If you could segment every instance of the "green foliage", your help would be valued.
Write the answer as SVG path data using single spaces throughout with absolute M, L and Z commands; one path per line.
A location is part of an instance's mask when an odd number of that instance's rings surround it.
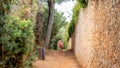
M 85 8 L 87 6 L 88 2 L 88 0 L 77 0 L 77 1 L 73 9 L 73 13 L 72 20 L 71 20 L 69 25 L 68 28 L 68 34 L 70 38 L 75 29 L 75 24 L 77 24 L 79 17 L 79 12 L 81 8 Z
M 51 44 L 50 45 L 51 49 L 57 50 L 58 48 L 57 49 L 57 44 L 59 39 L 62 39 L 63 45 L 63 49 L 66 49 L 67 48 L 68 40 L 66 39 L 68 39 L 67 26 L 66 24 L 65 26 L 60 28 L 56 35 L 52 38 L 51 39 Z
M 1 1 L 0 2 L 0 67 L 11 68 L 20 68 L 24 67 L 28 65 L 28 67 L 30 63 L 31 65 L 32 56 L 30 54 L 32 53 L 33 47 L 33 42 L 34 38 L 33 31 L 33 25 L 34 27 L 33 19 L 29 18 L 28 17 L 25 21 L 25 18 L 23 18 L 21 19 L 19 14 L 17 12 L 17 15 L 13 14 L 14 15 L 9 15 L 11 14 L 10 11 L 12 5 L 12 8 L 14 4 L 20 1 L 16 0 L 3 0 Z M 34 16 L 30 16 L 34 18 L 35 18 L 35 14 Z M 22 15 L 25 13 L 19 13 Z M 34 11 L 33 11 L 34 13 L 36 12 Z M 9 17 L 12 16 L 14 17 Z M 26 8 L 25 6 L 24 8 Z
M 51 35 L 51 44 L 53 45 L 49 45 L 54 47 L 52 48 L 55 49 L 57 48 L 53 48 L 57 46 L 57 42 L 60 37 L 60 36 L 57 36 L 59 31 L 60 31 L 61 28 L 66 27 L 67 24 L 66 19 L 63 15 L 63 13 L 61 13 L 56 10 L 55 9 L 54 21 Z M 56 38 L 57 39 L 54 38 L 55 36 Z M 62 36 L 62 34 L 60 35 Z M 61 37 L 61 38 L 62 38 L 63 37 Z M 54 41 L 53 42 L 53 40 L 54 40 Z
M 57 44 L 59 39 L 62 39 L 63 45 L 63 49 L 66 49 L 67 48 L 68 40 L 68 35 L 66 34 L 67 32 L 67 28 L 66 30 L 67 26 L 66 24 L 66 27 L 61 27 L 58 32 L 56 36 L 54 36 L 51 40 L 51 44 L 50 45 L 51 49 L 57 50 L 58 49 Z
M 17 67 L 22 66 L 24 62 L 23 63 L 24 59 L 23 61 L 24 55 L 27 55 L 25 54 L 30 53 L 33 49 L 33 45 L 31 40 L 33 37 L 33 25 L 31 21 L 29 20 L 22 20 L 19 18 L 15 18 L 15 16 L 13 20 L 13 18 L 8 18 L 10 19 L 6 22 L 10 22 L 6 24 L 2 27 L 4 28 L 0 30 L 2 31 L 0 31 L 2 35 L 2 37 L 0 37 L 0 41 L 1 39 L 0 43 L 3 47 L 4 46 L 5 51 L 4 60 L 4 64 L 8 67 Z
M 88 2 L 88 0 L 77 0 L 79 4 L 82 8 L 85 8 L 87 6 Z
M 55 49 L 56 51 L 57 47 L 57 42 L 60 36 L 56 36 L 60 34 L 58 33 L 59 31 L 62 27 L 66 27 L 67 24 L 66 19 L 63 15 L 63 13 L 56 11 L 58 10 L 53 10 L 55 11 L 54 16 L 54 20 L 52 30 L 50 41 L 50 48 Z M 48 22 L 47 24 L 48 16 L 48 7 L 45 7 L 43 11 L 44 22 L 43 27 L 43 33 L 42 31 L 43 35 L 42 33 L 43 37 L 45 37 L 45 35 L 47 28 L 45 27 L 48 27 Z M 69 1 L 67 0 L 54 0 L 55 2 L 56 3 L 61 4 L 63 2 Z M 49 0 L 44 0 L 44 2 L 47 2 Z M 62 37 L 62 35 L 65 35 L 63 34 L 61 34 L 61 39 Z
M 57 41 L 60 39 L 62 39 L 63 44 L 63 48 L 66 49 L 67 47 L 68 42 L 68 38 L 67 27 L 69 25 L 64 26 L 66 27 L 61 27 L 56 36 L 56 37 L 58 40 Z M 54 45 L 57 46 L 57 44 Z
M 59 31 L 62 27 L 66 27 L 67 24 L 66 19 L 63 15 L 63 13 L 59 12 L 56 10 L 54 10 L 55 12 L 54 16 L 54 20 L 52 30 L 50 43 L 50 47 L 51 49 L 55 49 L 56 51 L 57 47 L 57 42 L 60 37 L 61 36 L 57 36 Z M 44 18 L 43 23 L 44 21 L 43 25 L 43 29 L 42 34 L 43 32 L 42 36 L 45 37 L 45 35 L 47 28 L 46 28 L 48 24 L 47 22 L 48 18 L 48 7 L 45 6 L 43 12 L 43 18 L 44 16 L 43 20 Z M 62 37 L 62 34 L 61 35 Z
M 50 48 L 56 50 L 58 49 L 57 45 L 58 41 L 60 38 L 59 37 L 55 37 L 52 39 L 51 40 Z
M 38 57 L 38 50 L 35 50 L 35 52 L 31 52 L 31 54 L 30 58 L 27 58 L 29 59 L 25 61 L 24 64 L 24 68 L 32 68 L 32 64 L 35 58 Z
M 35 20 L 36 16 L 36 13 L 39 9 L 41 6 L 38 5 L 38 0 L 18 0 L 18 3 L 16 4 L 12 4 L 11 7 L 11 13 L 10 11 L 9 15 L 20 17 L 22 19 L 29 19 L 34 22 L 37 20 Z
M 71 37 L 71 36 L 75 29 L 75 23 L 71 23 L 73 22 L 69 23 L 68 32 L 69 37 Z
M 73 11 L 73 15 L 72 18 L 71 23 L 77 23 L 78 21 L 79 16 L 79 12 L 81 7 L 78 2 L 77 2 L 74 7 L 72 11 Z
M 63 13 L 61 13 L 56 10 L 55 9 L 54 21 L 51 35 L 51 38 L 53 38 L 57 33 L 60 29 L 61 27 L 65 27 L 67 24 L 66 19 L 63 15 Z
M 47 24 L 48 18 L 48 7 L 46 6 L 44 6 L 43 11 L 43 26 L 42 31 L 42 35 L 45 39 L 45 35 L 47 30 L 48 22 Z
M 78 1 L 77 2 L 74 7 L 73 10 L 73 14 L 72 19 L 69 24 L 68 29 L 68 34 L 70 38 L 75 29 L 75 25 L 78 21 L 79 16 L 79 12 L 81 7 Z

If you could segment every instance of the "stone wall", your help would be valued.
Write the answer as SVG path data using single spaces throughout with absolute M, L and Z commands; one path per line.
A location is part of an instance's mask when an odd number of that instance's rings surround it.
M 96 0 L 94 1 L 90 1 L 87 8 L 83 9 L 80 10 L 79 19 L 75 32 L 75 49 L 74 51 L 77 58 L 79 62 L 82 67 L 83 68 L 120 68 L 120 0 Z
M 70 49 L 74 50 L 75 46 L 75 33 L 74 31 L 71 37 L 68 42 L 68 48 L 66 49 Z

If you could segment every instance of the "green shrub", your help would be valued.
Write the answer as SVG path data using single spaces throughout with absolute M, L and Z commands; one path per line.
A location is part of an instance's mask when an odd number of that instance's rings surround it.
M 30 65 L 32 60 L 33 60 L 33 54 L 32 56 L 30 55 L 34 53 L 32 52 L 33 48 L 33 43 L 34 39 L 33 30 L 34 23 L 32 22 L 35 22 L 36 10 L 39 9 L 35 7 L 37 7 L 37 3 L 36 1 L 38 0 L 31 0 L 31 2 L 34 2 L 33 5 L 29 4 L 30 3 L 26 4 L 19 4 L 20 6 L 16 5 L 22 1 L 20 0 L 1 0 L 0 3 L 0 68 L 25 68 Z M 23 13 L 22 12 L 20 13 L 21 10 L 29 8 L 31 9 L 28 9 L 28 11 L 32 11 L 33 12 L 31 13 L 30 13 L 28 17 Z M 19 10 L 12 13 L 14 14 L 11 14 L 11 10 L 14 10 L 14 6 L 16 7 L 20 7 L 21 8 L 16 8 Z M 21 17 L 22 14 L 23 16 L 24 14 L 25 18 Z M 30 8 L 32 7 L 30 6 L 34 6 L 34 8 Z M 10 16 L 15 16 L 13 17 L 8 17 Z M 25 12 L 25 13 L 29 14 L 26 12 Z M 28 1 L 30 0 L 26 0 Z M 33 11 L 31 10 L 35 10 Z M 24 20 L 25 19 L 27 20 Z M 31 20 L 28 20 L 29 19 Z
M 31 21 L 29 20 L 22 20 L 19 18 L 15 17 L 13 18 L 9 18 L 6 23 L 7 24 L 4 24 L 2 29 L 0 31 L 2 33 L 0 33 L 2 36 L 0 38 L 0 43 L 4 48 L 4 61 L 3 59 L 5 67 L 11 67 L 9 68 L 18 67 L 22 67 L 24 63 L 24 61 L 26 57 L 27 54 L 31 53 L 31 52 L 33 49 L 32 41 L 33 37 L 33 25 Z M 1 56 L 3 56 L 2 54 Z

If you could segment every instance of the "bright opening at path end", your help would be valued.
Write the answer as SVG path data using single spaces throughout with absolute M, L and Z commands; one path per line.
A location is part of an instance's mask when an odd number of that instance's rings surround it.
M 72 19 L 72 10 L 75 4 L 75 1 L 69 0 L 71 1 L 64 2 L 60 4 L 57 4 L 56 2 L 55 6 L 55 10 L 56 9 L 61 12 L 63 12 L 65 17 L 66 17 L 68 22 Z

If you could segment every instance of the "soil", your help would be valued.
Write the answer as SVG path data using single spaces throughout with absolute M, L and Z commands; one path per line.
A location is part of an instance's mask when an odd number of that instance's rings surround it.
M 77 61 L 75 57 L 73 52 L 71 51 L 73 50 L 68 50 L 60 52 L 59 51 L 51 50 L 47 50 L 45 58 L 45 60 L 40 60 L 36 59 L 36 60 L 33 64 L 33 68 L 80 68 L 80 66 Z

